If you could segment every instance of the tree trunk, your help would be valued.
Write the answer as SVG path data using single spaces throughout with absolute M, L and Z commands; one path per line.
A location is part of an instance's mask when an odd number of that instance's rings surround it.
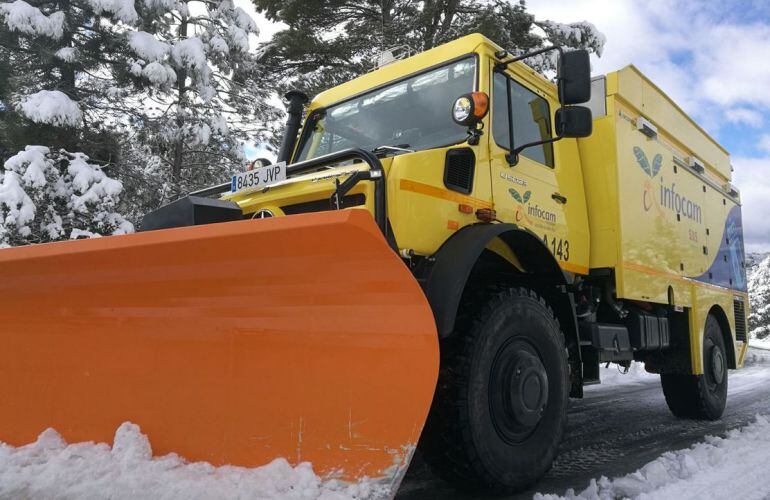
M 177 68 L 176 73 L 177 78 L 176 87 L 177 96 L 176 109 L 177 115 L 176 119 L 177 129 L 177 136 L 174 143 L 172 155 L 172 192 L 175 198 L 181 197 L 182 183 L 182 172 L 184 156 L 184 138 L 182 132 L 185 120 L 184 113 L 186 107 L 186 87 L 187 71 L 183 68 Z M 179 38 L 183 39 L 187 38 L 188 30 L 188 23 L 185 17 L 183 18 L 179 28 Z

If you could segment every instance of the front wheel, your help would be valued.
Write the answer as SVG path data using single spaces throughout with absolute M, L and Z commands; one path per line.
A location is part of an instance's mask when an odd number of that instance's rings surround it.
M 728 365 L 724 340 L 720 326 L 715 316 L 709 315 L 705 324 L 703 343 L 703 360 L 704 374 L 697 375 L 661 374 L 661 381 L 666 401 L 673 415 L 682 418 L 713 420 L 720 418 L 724 411 L 726 404 L 728 380 Z
M 567 351 L 558 322 L 544 300 L 531 290 L 516 288 L 495 292 L 466 307 L 467 317 L 442 345 L 442 363 L 437 389 L 420 446 L 426 461 L 438 474 L 461 488 L 500 493 L 512 493 L 528 487 L 550 468 L 565 428 L 569 388 Z

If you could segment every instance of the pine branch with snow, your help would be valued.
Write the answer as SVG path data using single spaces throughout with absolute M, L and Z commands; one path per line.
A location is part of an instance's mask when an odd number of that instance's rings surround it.
M 362 0 L 351 0 L 342 4 L 321 0 L 253 0 L 258 9 L 270 19 L 286 24 L 287 28 L 276 33 L 272 41 L 265 45 L 266 57 L 274 77 L 284 90 L 299 88 L 312 95 L 374 69 L 378 53 L 391 47 L 406 45 L 417 53 L 472 33 L 482 33 L 515 55 L 554 45 L 560 45 L 570 48 L 584 48 L 601 56 L 605 37 L 591 24 L 585 21 L 563 24 L 547 21 L 539 21 L 527 10 L 525 2 L 505 0 L 459 0 L 448 2 L 417 2 L 410 0 L 395 0 L 381 3 Z M 541 72 L 550 72 L 555 69 L 555 58 L 552 53 L 528 59 L 526 63 Z
M 260 55 L 252 44 L 259 31 L 254 20 L 229 0 L 213 3 L 187 2 L 147 2 L 145 15 L 155 19 L 144 31 L 133 31 L 127 34 L 127 53 L 131 55 L 124 69 L 128 78 L 143 87 L 150 101 L 136 121 L 143 141 L 171 172 L 172 196 L 202 185 L 213 169 L 216 182 L 235 170 L 240 170 L 245 161 L 241 144 L 261 139 L 271 130 L 268 124 L 275 121 L 281 113 L 266 103 L 273 90 L 258 79 Z
M 259 53 L 254 44 L 258 30 L 254 20 L 229 0 L 216 2 L 194 2 L 171 0 L 71 0 L 65 4 L 36 0 L 17 0 L 0 5 L 0 30 L 4 30 L 0 56 L 9 61 L 7 75 L 0 75 L 0 100 L 5 108 L 2 126 L 10 132 L 1 137 L 17 139 L 13 144 L 0 144 L 0 152 L 6 158 L 29 143 L 44 144 L 53 150 L 84 151 L 99 164 L 110 164 L 114 173 L 143 203 L 134 210 L 123 209 L 133 217 L 183 193 L 220 181 L 245 164 L 241 143 L 262 141 L 272 135 L 281 112 L 266 103 L 274 89 L 260 80 Z M 3 82 L 11 83 L 3 93 Z
M 46 90 L 41 90 L 20 100 L 17 106 L 23 115 L 34 122 L 39 123 L 65 127 L 78 127 L 82 122 L 82 114 L 79 105 L 71 99 L 65 94 L 57 90 L 50 91 Z
M 0 179 L 0 246 L 12 246 L 86 237 L 93 237 L 133 232 L 133 225 L 116 211 L 123 188 L 120 182 L 107 176 L 100 167 L 90 163 L 88 157 L 82 153 L 54 152 L 43 146 L 29 146 L 5 162 Z
M 12 2 L 0 4 L 0 17 L 7 25 L 11 31 L 17 31 L 29 35 L 48 37 L 57 40 L 63 37 L 65 16 L 63 12 L 58 10 L 46 15 L 39 9 L 22 0 L 16 0 Z

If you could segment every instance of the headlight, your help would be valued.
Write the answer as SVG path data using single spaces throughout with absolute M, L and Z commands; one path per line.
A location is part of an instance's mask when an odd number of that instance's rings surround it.
M 487 113 L 489 108 L 489 98 L 487 94 L 483 92 L 473 92 L 460 96 L 454 103 L 452 109 L 452 115 L 453 119 L 457 124 L 465 126 L 471 126 L 476 124 L 482 120 Z
M 455 101 L 452 112 L 454 121 L 459 124 L 465 124 L 471 115 L 472 111 L 472 101 L 468 97 L 462 96 Z

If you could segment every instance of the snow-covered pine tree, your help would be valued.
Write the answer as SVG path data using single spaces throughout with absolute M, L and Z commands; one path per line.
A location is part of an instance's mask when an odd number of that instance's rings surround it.
M 105 174 L 100 166 L 114 162 L 120 140 L 111 126 L 117 121 L 102 104 L 107 100 L 107 90 L 112 84 L 110 66 L 125 60 L 118 49 L 130 24 L 139 20 L 131 0 L 78 0 L 56 1 L 15 0 L 0 5 L 0 47 L 7 71 L 0 86 L 1 110 L 0 138 L 4 161 L 0 173 L 0 245 L 17 245 L 77 237 L 130 232 L 134 227 L 115 211 L 123 185 Z M 85 150 L 96 160 L 92 161 L 85 154 L 65 152 Z M 32 142 L 47 146 L 24 146 Z
M 398 46 L 407 46 L 414 52 L 420 52 L 476 31 L 482 33 L 514 53 L 523 53 L 554 44 L 575 48 L 585 48 L 601 56 L 605 38 L 591 23 L 583 21 L 567 24 L 537 20 L 526 8 L 525 2 L 512 0 L 455 0 L 451 1 L 393 0 L 378 2 L 363 0 L 332 1 L 324 0 L 251 0 L 269 19 L 286 24 L 287 28 L 276 33 L 265 49 L 273 79 L 281 84 L 282 89 L 299 88 L 312 95 L 371 70 L 375 67 L 378 54 L 383 50 Z M 555 58 L 553 53 L 527 60 L 527 64 L 540 71 L 553 71 Z
M 3 148 L 9 156 L 29 144 L 44 144 L 73 151 L 88 151 L 94 161 L 109 162 L 115 158 L 117 139 L 110 129 L 115 120 L 100 104 L 107 100 L 106 92 L 113 84 L 109 71 L 110 65 L 126 60 L 118 48 L 130 24 L 137 22 L 138 15 L 130 0 L 69 0 L 63 1 L 16 0 L 0 4 L 0 50 L 4 59 L 9 62 L 3 92 Z
M 27 146 L 24 150 L 7 160 L 0 178 L 0 246 L 12 246 L 53 241 L 133 232 L 133 225 L 115 211 L 123 188 L 120 182 L 107 176 L 99 166 L 89 163 L 89 158 L 81 153 L 53 152 L 42 146 Z
M 124 183 L 130 202 L 123 209 L 136 221 L 145 212 L 189 190 L 218 182 L 243 164 L 241 144 L 245 140 L 262 142 L 279 112 L 264 103 L 272 88 L 259 78 L 260 56 L 253 44 L 257 24 L 231 1 L 121 0 L 16 0 L 0 5 L 0 53 L 14 71 L 0 76 L 0 151 L 6 159 L 29 143 L 44 144 L 54 150 L 85 151 L 94 162 L 105 166 Z
M 749 264 L 748 275 L 748 287 L 750 300 L 749 333 L 750 340 L 770 340 L 770 256 L 766 256 L 762 259 L 752 259 L 750 255 L 747 259 Z
M 259 79 L 261 54 L 255 50 L 254 41 L 258 32 L 255 21 L 243 10 L 235 6 L 231 0 L 205 1 L 143 0 L 138 29 L 127 34 L 129 59 L 124 76 L 143 89 L 141 97 L 145 105 L 140 105 L 118 90 L 115 97 L 133 116 L 139 142 L 149 148 L 165 168 L 152 167 L 153 172 L 135 172 L 140 176 L 158 174 L 157 183 L 164 197 L 173 197 L 198 187 L 220 182 L 232 171 L 242 169 L 245 162 L 241 144 L 245 141 L 264 141 L 281 113 L 266 103 L 273 89 Z

